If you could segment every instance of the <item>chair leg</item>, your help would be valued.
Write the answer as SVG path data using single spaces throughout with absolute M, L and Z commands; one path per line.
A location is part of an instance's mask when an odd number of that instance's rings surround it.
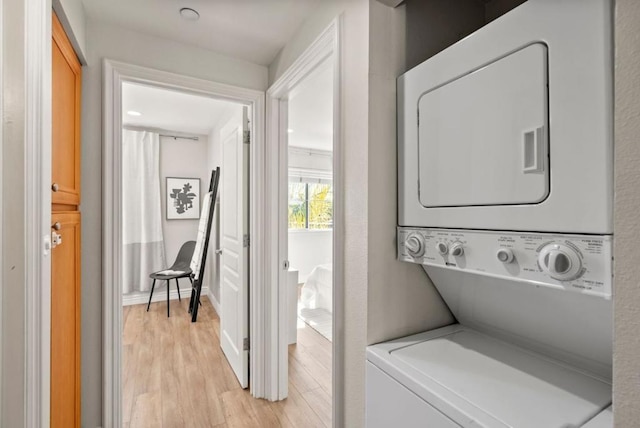
M 147 308 L 147 313 L 149 310 L 149 309 L 153 293 L 156 281 L 154 278 L 152 285 L 152 288 L 150 294 L 149 300 Z
M 181 301 L 180 291 L 178 278 L 176 278 L 175 281 L 176 281 L 177 291 L 178 291 L 179 301 Z
M 167 280 L 167 317 L 170 317 L 170 305 L 169 301 L 170 293 L 170 282 L 171 281 Z

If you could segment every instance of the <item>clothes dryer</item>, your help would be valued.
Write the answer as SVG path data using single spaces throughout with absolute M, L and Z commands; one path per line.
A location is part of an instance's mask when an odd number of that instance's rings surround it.
M 612 122 L 612 4 L 606 0 L 530 0 L 402 75 L 398 80 L 399 226 L 436 227 L 598 234 L 612 234 L 613 131 Z

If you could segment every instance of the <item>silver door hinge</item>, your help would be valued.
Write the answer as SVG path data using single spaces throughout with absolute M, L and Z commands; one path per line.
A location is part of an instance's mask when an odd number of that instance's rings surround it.
M 248 130 L 243 132 L 243 143 L 246 144 L 250 144 L 250 131 Z
M 243 341 L 243 351 L 249 351 L 250 349 L 250 343 L 249 338 L 244 338 Z
M 243 238 L 243 247 L 249 247 L 250 245 L 250 238 L 248 234 L 245 234 Z

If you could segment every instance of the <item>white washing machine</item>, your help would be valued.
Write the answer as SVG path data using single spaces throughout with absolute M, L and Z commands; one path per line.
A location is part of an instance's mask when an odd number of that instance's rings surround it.
M 476 231 L 458 229 L 398 228 L 398 252 L 400 260 L 422 264 L 459 323 L 455 325 L 372 346 L 367 349 L 367 427 L 483 427 L 562 428 L 588 426 L 597 417 L 603 420 L 611 403 L 612 336 L 611 263 L 612 240 L 610 236 L 565 235 L 538 233 Z
M 456 318 L 457 324 L 367 348 L 367 427 L 493 427 L 554 428 L 611 426 L 612 316 L 612 83 L 611 2 L 604 0 L 530 0 L 403 75 L 398 80 L 399 209 L 398 260 L 422 265 Z

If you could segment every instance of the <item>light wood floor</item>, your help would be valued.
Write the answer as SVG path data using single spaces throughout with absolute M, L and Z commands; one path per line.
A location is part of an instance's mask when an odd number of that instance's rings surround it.
M 123 424 L 124 428 L 183 427 L 331 427 L 331 343 L 303 323 L 299 323 L 298 344 L 289 346 L 289 397 L 281 403 L 252 398 L 249 391 L 241 389 L 219 346 L 219 318 L 207 298 L 203 298 L 196 323 L 191 323 L 187 312 L 189 300 L 171 301 L 171 318 L 166 317 L 166 302 L 152 303 L 150 311 L 146 313 L 146 304 L 123 307 L 124 330 L 123 335 Z

